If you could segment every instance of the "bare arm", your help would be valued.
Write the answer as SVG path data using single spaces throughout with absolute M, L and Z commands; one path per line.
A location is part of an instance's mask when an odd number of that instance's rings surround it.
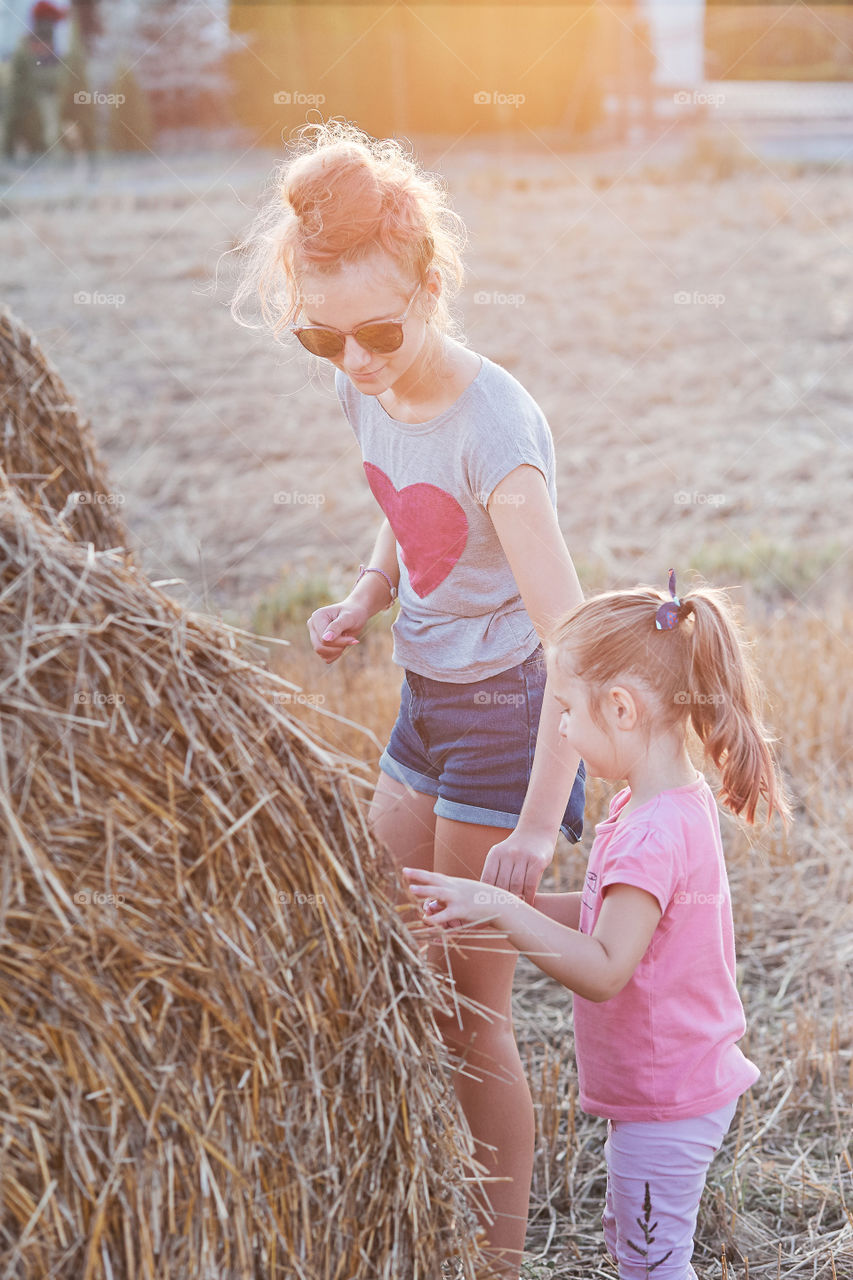
M 488 510 L 516 580 L 523 602 L 541 640 L 545 641 L 556 622 L 582 601 L 584 595 L 551 502 L 544 477 L 535 466 L 524 464 L 505 477 L 491 495 Z M 553 848 L 577 772 L 580 757 L 563 742 L 558 733 L 560 710 L 550 687 L 550 676 L 546 681 L 531 776 L 516 830 L 545 837 Z
M 396 588 L 399 583 L 399 570 L 396 539 L 386 516 L 379 530 L 370 559 L 364 564 L 383 570 Z M 348 601 L 363 604 L 367 611 L 368 618 L 388 606 L 390 595 L 388 585 L 380 574 L 365 573 L 352 589 L 347 597 Z
M 413 894 L 418 899 L 434 898 L 442 905 L 429 913 L 429 923 L 444 926 L 456 920 L 468 924 L 488 924 L 552 978 L 586 999 L 602 1003 L 619 993 L 630 979 L 648 947 L 661 916 L 660 905 L 652 893 L 626 884 L 609 885 L 592 935 L 582 933 L 494 886 L 484 886 L 482 882 L 413 868 L 403 868 Z M 553 901 L 577 895 L 540 895 Z
M 583 599 L 580 585 L 554 511 L 543 474 L 535 467 L 524 463 L 507 475 L 493 491 L 487 507 L 516 581 L 523 601 L 541 641 L 548 639 L 555 623 Z M 500 886 L 532 903 L 541 875 L 553 857 L 558 831 L 573 787 L 580 756 L 568 747 L 559 734 L 560 709 L 551 691 L 549 677 L 546 681 L 531 773 L 517 826 L 506 839 L 493 846 L 487 856 L 481 877 L 484 883 Z
M 390 594 L 388 584 L 380 573 L 365 573 L 354 585 L 349 594 L 343 601 L 314 610 L 307 623 L 312 645 L 319 657 L 328 663 L 335 662 L 349 646 L 358 643 L 358 635 L 372 616 L 390 604 Z M 381 526 L 368 565 L 384 570 L 396 588 L 399 582 L 399 569 L 395 536 L 386 517 Z
M 586 999 L 599 1002 L 612 998 L 625 986 L 645 953 L 661 915 L 660 905 L 652 894 L 629 885 L 611 885 L 606 892 L 599 917 L 591 936 L 551 919 L 544 923 L 542 915 L 526 903 L 502 908 L 493 926 L 506 935 L 519 952 L 526 955 L 545 972 Z
M 578 928 L 580 916 L 581 892 L 561 893 L 535 893 L 533 904 L 534 909 L 565 926 L 574 929 Z

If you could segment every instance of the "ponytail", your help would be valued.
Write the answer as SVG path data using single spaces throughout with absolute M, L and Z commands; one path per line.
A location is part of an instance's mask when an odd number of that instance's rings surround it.
M 726 592 L 701 586 L 677 599 L 673 587 L 669 597 L 653 587 L 639 586 L 635 590 L 606 592 L 584 601 L 555 624 L 545 647 L 550 659 L 559 663 L 562 655 L 571 653 L 571 669 L 599 695 L 615 680 L 628 675 L 640 681 L 654 697 L 656 721 L 665 728 L 685 724 L 688 717 L 721 777 L 721 801 L 733 812 L 753 824 L 759 800 L 766 800 L 768 822 L 775 810 L 787 825 L 792 814 L 768 735 L 760 720 L 761 687 Z M 657 626 L 663 604 L 668 608 L 668 625 Z M 591 712 L 595 718 L 597 703 L 593 697 Z
M 707 753 L 721 774 L 721 800 L 731 811 L 753 824 L 759 799 L 766 800 L 768 820 L 776 810 L 787 824 L 791 813 L 769 737 L 761 721 L 759 709 L 761 687 L 746 648 L 746 643 L 724 594 L 710 589 L 697 589 L 682 598 L 678 625 L 692 617 L 690 663 L 687 681 L 690 720 Z

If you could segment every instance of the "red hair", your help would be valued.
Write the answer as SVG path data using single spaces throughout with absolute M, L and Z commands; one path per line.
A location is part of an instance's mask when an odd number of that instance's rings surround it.
M 301 307 L 301 278 L 308 273 L 334 273 L 347 264 L 358 264 L 383 251 L 392 261 L 402 292 L 409 293 L 417 283 L 424 283 L 430 266 L 439 269 L 443 289 L 430 319 L 436 330 L 460 338 L 461 330 L 449 312 L 448 301 L 461 288 L 464 272 L 460 254 L 466 238 L 464 223 L 449 207 L 444 185 L 436 175 L 424 173 L 396 139 L 374 139 L 347 121 L 334 119 L 318 124 L 307 124 L 298 129 L 292 157 L 279 162 L 270 178 L 270 191 L 246 237 L 235 247 L 245 265 L 231 304 L 232 316 L 247 327 L 270 327 L 275 338 L 296 317 Z M 246 315 L 246 307 L 260 305 L 260 322 Z M 415 301 L 415 310 L 427 303 L 422 293 Z
M 555 666 L 568 659 L 575 674 L 593 688 L 592 710 L 606 686 L 626 676 L 635 677 L 653 696 L 655 724 L 665 728 L 690 722 L 721 776 L 721 801 L 733 812 L 753 824 L 759 799 L 766 800 L 768 821 L 775 809 L 787 823 L 790 809 L 776 761 L 758 711 L 763 691 L 748 652 L 748 644 L 735 618 L 729 597 L 721 590 L 700 587 L 681 595 L 677 625 L 671 630 L 658 630 L 655 625 L 656 611 L 670 596 L 651 587 L 640 586 L 636 590 L 606 592 L 583 602 L 555 624 L 544 647 Z

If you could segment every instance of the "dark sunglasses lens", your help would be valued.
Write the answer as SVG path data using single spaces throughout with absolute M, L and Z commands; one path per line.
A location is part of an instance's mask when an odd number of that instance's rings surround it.
M 383 322 L 364 326 L 355 332 L 356 342 L 366 350 L 376 353 L 389 353 L 395 351 L 401 346 L 403 339 L 402 325 L 395 322 Z
M 331 330 L 319 328 L 317 329 L 304 329 L 295 331 L 297 337 L 303 346 L 314 355 L 326 358 L 332 358 L 340 355 L 344 348 L 344 344 L 340 335 Z

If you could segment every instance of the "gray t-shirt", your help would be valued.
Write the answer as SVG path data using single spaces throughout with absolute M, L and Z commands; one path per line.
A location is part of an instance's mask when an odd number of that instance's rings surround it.
M 507 474 L 523 463 L 535 465 L 543 474 L 556 511 L 555 459 L 552 435 L 545 416 L 532 397 L 509 371 L 484 356 L 477 376 L 448 409 L 423 424 L 406 424 L 391 417 L 375 396 L 362 394 L 342 371 L 336 370 L 334 387 L 359 443 L 368 482 L 397 539 L 400 612 L 392 627 L 394 662 L 423 676 L 454 683 L 469 683 L 516 666 L 534 651 L 540 641 L 518 591 L 518 587 L 486 507 L 491 492 Z

